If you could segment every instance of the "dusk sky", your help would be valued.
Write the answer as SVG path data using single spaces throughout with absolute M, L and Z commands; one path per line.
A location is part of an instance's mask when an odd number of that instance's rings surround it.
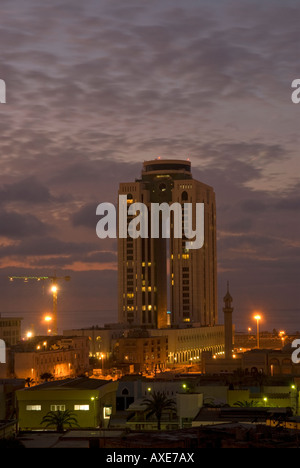
M 24 318 L 24 326 L 33 323 L 38 327 L 44 313 L 51 310 L 50 283 L 8 281 L 8 275 L 71 275 L 71 282 L 62 282 L 59 294 L 59 328 L 69 328 L 117 321 L 117 253 L 115 240 L 100 240 L 96 235 L 96 206 L 102 202 L 116 203 L 119 182 L 133 181 L 140 176 L 143 161 L 158 158 L 191 160 L 193 177 L 214 187 L 217 201 L 219 318 L 222 323 L 222 302 L 228 280 L 234 301 L 233 320 L 238 331 L 254 325 L 253 311 L 260 310 L 264 318 L 261 327 L 265 329 L 300 330 L 300 235 L 300 154 L 300 106 L 291 101 L 291 82 L 300 76 L 299 46 L 300 40 L 300 1 L 212 0 L 155 0 L 146 2 L 142 0 L 54 0 L 47 2 L 32 0 L 1 0 L 0 17 L 1 78 L 5 81 L 7 89 L 6 104 L 0 104 L 0 313 L 4 316 L 18 314 Z

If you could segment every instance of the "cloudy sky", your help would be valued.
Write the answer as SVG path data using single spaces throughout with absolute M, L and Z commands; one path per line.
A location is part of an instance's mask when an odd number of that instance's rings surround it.
M 222 302 L 228 279 L 234 300 L 234 321 L 239 330 L 253 325 L 252 312 L 258 309 L 264 314 L 264 329 L 299 330 L 300 183 L 299 142 L 300 105 L 292 104 L 292 80 L 300 77 L 299 42 L 300 5 L 298 1 L 215 0 L 155 0 L 148 2 L 137 0 L 53 0 L 49 2 L 34 0 L 1 0 L 0 23 L 0 78 L 6 81 L 8 103 L 0 105 L 0 312 L 5 315 L 17 312 L 29 323 L 39 326 L 42 314 L 52 308 L 48 284 L 8 282 L 7 275 L 71 275 L 70 283 L 62 282 L 59 297 L 60 327 L 67 328 L 116 320 L 117 300 L 116 244 L 114 240 L 103 241 L 96 237 L 96 206 L 103 201 L 116 202 L 118 183 L 133 180 L 140 175 L 143 160 L 158 158 L 191 159 L 194 177 L 214 187 L 217 199 L 219 316 L 222 323 Z

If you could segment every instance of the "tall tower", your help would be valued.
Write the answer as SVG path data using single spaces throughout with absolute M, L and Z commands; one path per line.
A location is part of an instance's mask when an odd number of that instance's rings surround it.
M 217 324 L 216 223 L 215 194 L 212 187 L 193 179 L 191 171 L 191 162 L 184 160 L 155 160 L 144 162 L 141 177 L 134 182 L 120 183 L 119 195 L 126 195 L 127 207 L 136 202 L 141 202 L 148 207 L 148 237 L 139 237 L 134 239 L 130 237 L 118 239 L 119 295 L 119 323 L 150 328 L 180 327 L 187 325 L 209 326 Z M 156 238 L 151 238 L 151 212 L 153 204 L 165 203 L 170 206 L 175 203 L 183 207 L 186 202 L 192 206 L 193 220 L 197 203 L 204 203 L 204 246 L 198 249 L 186 249 L 186 236 L 178 237 L 174 236 L 175 214 L 170 209 L 170 232 L 168 237 L 163 237 L 162 233 Z M 134 216 L 128 216 L 126 221 L 130 223 Z
M 232 300 L 233 300 L 229 292 L 229 282 L 227 282 L 227 292 L 223 299 L 224 301 L 224 305 L 223 309 L 224 315 L 225 348 L 225 358 L 227 359 L 231 359 L 232 357 L 233 335 L 232 330 L 232 312 L 233 314 Z

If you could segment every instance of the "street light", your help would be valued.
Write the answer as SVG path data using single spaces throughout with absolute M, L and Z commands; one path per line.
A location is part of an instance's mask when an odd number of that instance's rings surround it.
M 48 315 L 47 314 L 44 318 L 44 322 L 48 325 L 47 329 L 47 333 L 49 334 L 51 333 L 51 329 L 48 327 L 50 326 L 53 319 L 52 316 Z
M 53 284 L 51 288 L 51 291 L 53 295 L 53 326 L 54 334 L 57 334 L 57 294 L 58 288 L 56 284 Z
M 265 408 L 268 400 L 268 399 L 269 398 L 265 397 L 263 398 L 264 404 Z
M 255 321 L 256 319 L 257 325 L 257 348 L 259 348 L 259 321 L 261 320 L 261 316 L 258 314 L 257 313 L 254 317 Z

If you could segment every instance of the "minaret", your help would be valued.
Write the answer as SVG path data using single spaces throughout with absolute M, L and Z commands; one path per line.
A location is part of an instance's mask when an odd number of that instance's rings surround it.
M 227 282 L 227 292 L 223 299 L 224 301 L 224 305 L 223 309 L 224 315 L 225 340 L 225 359 L 231 359 L 232 357 L 233 336 L 232 335 L 232 311 L 233 313 L 232 300 L 233 300 L 229 292 L 229 282 Z

